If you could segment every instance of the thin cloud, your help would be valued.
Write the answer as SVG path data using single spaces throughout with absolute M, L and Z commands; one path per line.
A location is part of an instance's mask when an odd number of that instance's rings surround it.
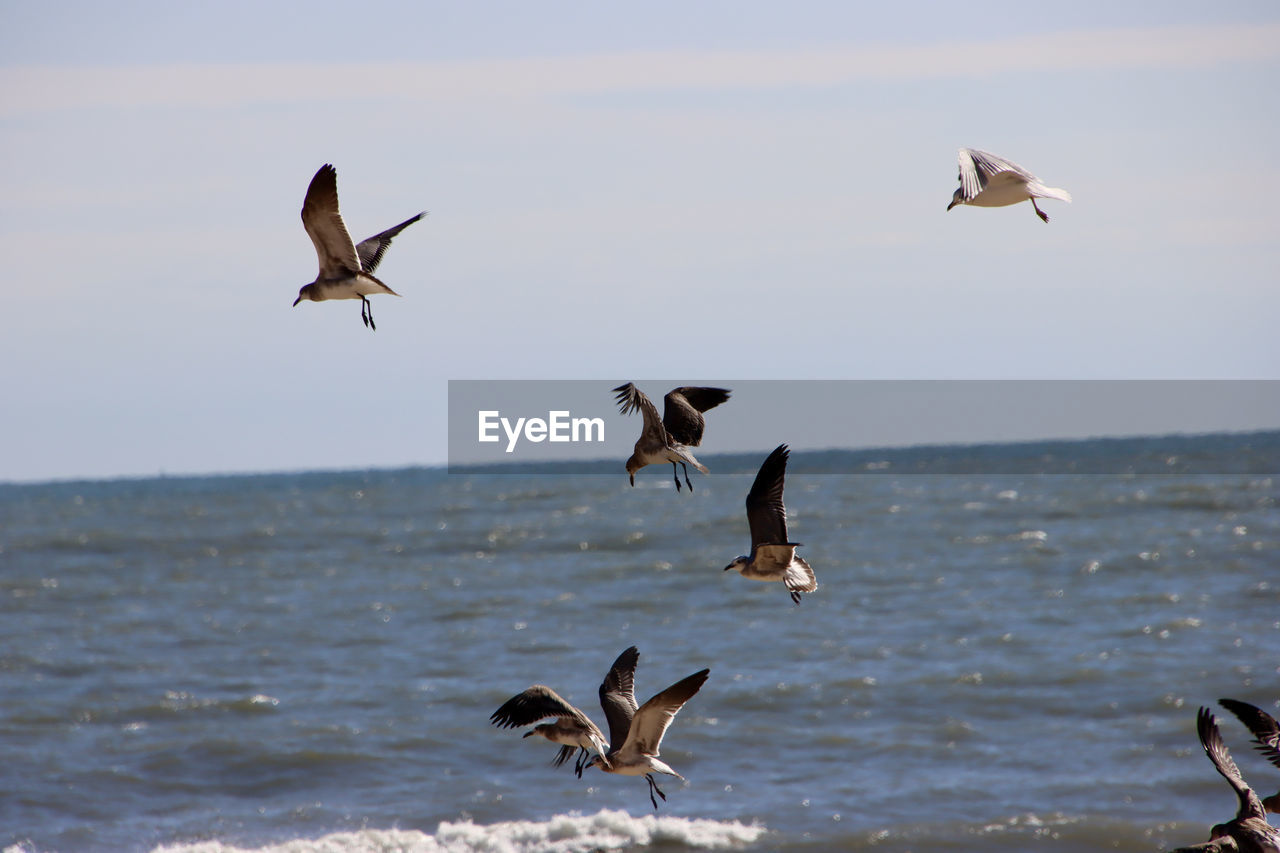
M 484 61 L 346 64 L 255 64 L 150 66 L 115 68 L 25 67 L 0 69 L 0 116 L 9 117 L 44 111 L 92 108 L 184 107 L 227 108 L 252 105 L 310 102 L 350 105 L 350 119 L 358 118 L 361 102 L 387 99 L 420 102 L 463 102 L 478 99 L 540 99 L 564 96 L 675 90 L 737 90 L 834 86 L 853 82 L 989 76 L 1008 73 L 1203 68 L 1225 63 L 1271 62 L 1280 59 L 1280 24 L 1242 26 L 1140 28 L 1087 30 L 993 40 L 886 46 L 853 46 L 789 51 L 701 52 L 678 51 Z

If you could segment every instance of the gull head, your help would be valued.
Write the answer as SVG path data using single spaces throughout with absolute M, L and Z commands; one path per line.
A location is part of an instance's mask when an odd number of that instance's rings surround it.
M 606 769 L 607 763 L 601 755 L 597 754 L 592 756 L 589 760 L 583 767 L 584 771 L 592 767 L 599 767 L 602 771 Z
M 303 286 L 299 291 L 297 299 L 293 303 L 294 307 L 302 301 L 312 298 L 312 293 L 311 284 Z
M 962 192 L 963 192 L 962 188 L 957 188 L 953 194 L 952 200 L 947 207 L 948 211 L 958 205 L 963 203 Z
M 637 458 L 634 454 L 627 460 L 625 467 L 629 477 L 630 483 L 634 488 L 634 474 L 644 466 Z
M 735 558 L 730 564 L 725 567 L 724 571 L 735 570 L 740 573 L 749 565 L 750 559 L 747 555 L 742 555 Z

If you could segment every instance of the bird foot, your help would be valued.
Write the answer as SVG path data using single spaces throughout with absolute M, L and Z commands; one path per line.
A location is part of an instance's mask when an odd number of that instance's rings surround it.
M 799 592 L 791 591 L 790 596 L 793 601 L 796 605 L 799 605 L 801 600 L 801 596 Z
M 654 792 L 665 802 L 667 798 L 651 775 L 646 774 L 646 779 L 649 784 L 650 790 L 649 792 L 651 801 L 656 811 L 658 807 L 657 801 L 654 797 Z

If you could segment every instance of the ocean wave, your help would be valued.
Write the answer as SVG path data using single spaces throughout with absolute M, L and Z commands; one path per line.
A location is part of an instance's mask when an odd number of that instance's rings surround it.
M 679 846 L 702 850 L 736 849 L 755 842 L 768 831 L 762 826 L 729 821 L 658 816 L 631 817 L 625 811 L 604 809 L 589 817 L 575 813 L 554 816 L 544 821 L 513 821 L 484 825 L 466 821 L 440 823 L 434 835 L 414 830 L 390 829 L 337 833 L 314 839 L 297 839 L 256 848 L 235 847 L 215 840 L 156 847 L 153 853 L 390 853 L 470 853 L 475 850 L 490 853 L 586 853 L 590 851 L 631 850 L 658 845 Z

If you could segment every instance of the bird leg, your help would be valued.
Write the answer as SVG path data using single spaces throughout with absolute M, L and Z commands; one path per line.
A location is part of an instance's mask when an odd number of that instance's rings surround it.
M 681 489 L 681 486 L 678 474 L 679 474 L 678 470 L 676 467 L 676 462 L 673 461 L 672 463 L 673 469 L 673 477 L 678 493 Z
M 371 305 L 365 296 L 361 296 L 362 304 L 362 318 L 364 324 L 372 330 L 377 330 L 372 317 Z
M 665 795 L 658 786 L 652 775 L 653 774 L 645 774 L 645 777 L 649 784 L 650 789 L 649 794 L 655 810 L 658 808 L 657 802 L 654 796 L 654 792 L 665 801 L 667 799 Z
M 799 592 L 795 591 L 790 591 L 790 596 L 793 601 L 797 605 L 799 605 L 801 600 L 801 596 Z
M 586 760 L 590 753 L 585 748 L 580 747 L 578 758 L 575 765 L 575 772 L 578 778 L 581 778 Z
M 1048 223 L 1049 219 L 1048 215 L 1039 209 L 1038 205 L 1036 205 L 1035 198 L 1030 198 L 1031 201 L 1036 213 L 1043 222 Z
M 682 469 L 684 473 L 685 482 L 690 492 L 693 492 L 693 487 L 688 477 L 687 468 L 686 464 L 682 461 L 680 464 Z

